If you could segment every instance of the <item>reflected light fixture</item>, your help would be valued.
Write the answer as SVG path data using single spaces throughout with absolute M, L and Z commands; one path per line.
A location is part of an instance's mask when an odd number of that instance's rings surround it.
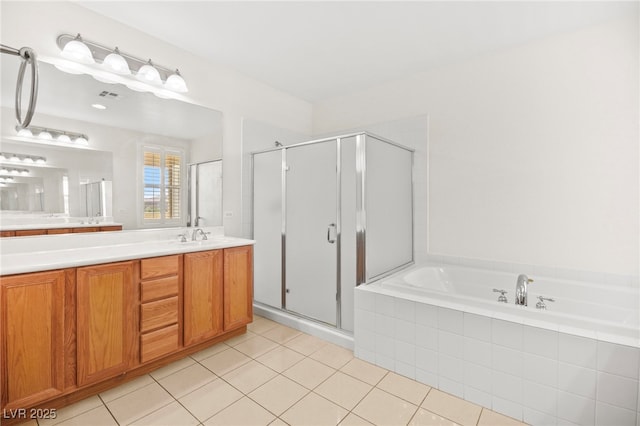
M 18 162 L 30 164 L 44 164 L 47 162 L 45 157 L 26 154 L 18 154 L 14 153 L 0 152 L 0 161 L 9 161 L 14 163 Z
M 17 135 L 37 141 L 44 141 L 52 143 L 57 142 L 70 146 L 76 145 L 81 146 L 88 146 L 88 136 L 80 133 L 35 126 L 30 126 L 23 128 L 20 126 L 16 126 Z M 31 136 L 25 136 L 29 133 Z M 36 134 L 39 136 L 32 136 Z M 28 132 L 22 132 L 26 130 Z
M 62 52 L 62 56 L 68 60 L 54 65 L 59 69 L 63 71 L 76 74 L 81 73 L 89 74 L 97 80 L 107 83 L 122 83 L 133 90 L 151 92 L 160 97 L 167 98 L 174 97 L 174 93 L 184 93 L 188 92 L 187 84 L 178 70 L 174 68 L 169 68 L 156 64 L 150 59 L 146 60 L 121 52 L 118 47 L 112 48 L 84 39 L 79 35 L 62 34 L 57 38 L 57 43 Z M 164 93 L 159 92 L 166 89 Z
M 16 168 L 10 168 L 2 167 L 0 170 L 0 174 L 4 175 L 8 175 L 17 176 L 15 175 L 24 176 L 28 176 L 30 173 L 28 169 Z

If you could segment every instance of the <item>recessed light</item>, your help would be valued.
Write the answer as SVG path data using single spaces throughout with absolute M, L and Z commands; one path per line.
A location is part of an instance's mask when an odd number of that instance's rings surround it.
M 97 104 L 98 103 L 90 105 L 94 108 L 101 110 L 103 110 L 107 109 L 107 107 L 101 104 Z

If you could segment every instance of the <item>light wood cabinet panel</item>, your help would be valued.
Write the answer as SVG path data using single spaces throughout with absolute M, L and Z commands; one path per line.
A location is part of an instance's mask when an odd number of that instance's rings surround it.
M 169 256 L 158 257 L 141 260 L 141 279 L 145 280 L 170 275 L 174 275 L 178 273 L 180 268 L 180 255 L 173 255 Z
M 147 333 L 141 336 L 141 362 L 146 362 L 164 355 L 177 351 L 179 348 L 179 327 L 177 324 Z
M 169 298 L 147 303 L 141 304 L 141 322 L 140 331 L 144 333 L 145 332 L 169 325 L 176 324 L 178 321 L 178 296 Z
M 15 231 L 0 231 L 0 237 L 15 237 Z
M 16 230 L 14 235 L 18 237 L 23 236 L 28 236 L 43 235 L 47 234 L 47 230 L 45 229 L 31 229 L 27 230 Z
M 0 279 L 1 332 L 2 372 L 1 370 L 2 406 L 9 409 L 26 407 L 62 394 L 64 390 L 65 340 L 65 270 L 4 277 Z
M 81 386 L 99 381 L 125 372 L 133 361 L 136 336 L 135 295 L 133 288 L 133 262 L 121 262 L 111 264 L 79 268 L 77 270 L 77 355 L 78 385 Z
M 101 229 L 98 227 L 79 227 L 77 228 L 73 228 L 73 233 L 82 233 L 97 232 Z
M 189 253 L 184 255 L 184 306 L 183 311 L 184 321 L 183 325 L 184 335 L 184 345 L 188 346 L 206 340 L 223 332 L 223 249 L 205 252 Z
M 49 235 L 58 234 L 65 234 L 73 232 L 71 228 L 52 228 L 47 230 L 46 229 L 46 233 Z
M 252 246 L 243 246 L 228 249 L 224 249 L 224 330 L 227 331 L 247 324 L 252 321 L 253 311 L 253 272 L 252 268 L 253 262 Z
M 120 231 L 122 230 L 122 226 L 120 225 L 116 225 L 112 226 L 101 226 L 99 229 L 99 231 L 104 232 L 116 231 Z
M 179 276 L 176 276 L 141 282 L 141 301 L 146 302 L 157 299 L 178 295 L 179 291 Z

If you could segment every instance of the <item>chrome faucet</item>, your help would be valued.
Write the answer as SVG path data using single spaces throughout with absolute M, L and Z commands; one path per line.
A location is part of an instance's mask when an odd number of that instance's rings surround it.
M 529 278 L 524 274 L 520 274 L 517 279 L 516 291 L 515 298 L 515 304 L 519 305 L 528 306 L 528 284 L 533 282 L 534 280 Z
M 196 228 L 198 229 L 194 229 L 192 236 L 192 241 L 197 241 L 197 237 L 199 233 L 200 234 L 202 235 L 202 240 L 206 240 L 208 239 L 207 236 L 208 233 L 203 231 L 201 228 Z

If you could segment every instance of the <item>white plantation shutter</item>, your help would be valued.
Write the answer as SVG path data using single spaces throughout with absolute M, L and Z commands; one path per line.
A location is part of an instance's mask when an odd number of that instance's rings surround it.
M 182 208 L 181 203 L 183 160 L 183 153 L 154 147 L 144 147 L 142 155 L 143 159 L 143 224 L 162 224 L 180 221 Z

